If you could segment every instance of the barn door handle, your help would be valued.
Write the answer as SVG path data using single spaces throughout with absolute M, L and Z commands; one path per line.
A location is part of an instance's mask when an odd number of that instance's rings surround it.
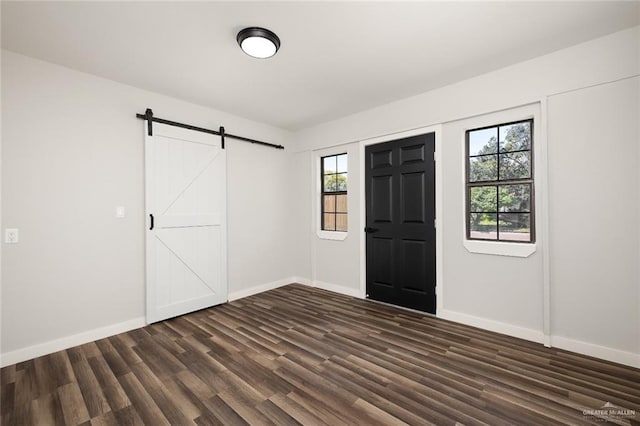
M 149 230 L 153 230 L 154 226 L 154 218 L 153 214 L 148 215 L 150 216 L 150 226 Z
M 365 233 L 374 233 L 378 231 L 378 228 L 369 227 L 365 227 L 364 229 Z

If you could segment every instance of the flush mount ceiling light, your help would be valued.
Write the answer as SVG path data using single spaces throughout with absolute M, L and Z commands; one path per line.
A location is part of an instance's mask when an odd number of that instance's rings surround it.
M 280 40 L 277 35 L 270 30 L 258 27 L 249 27 L 240 31 L 237 36 L 237 41 L 243 51 L 250 56 L 261 59 L 268 58 L 274 55 L 280 47 Z

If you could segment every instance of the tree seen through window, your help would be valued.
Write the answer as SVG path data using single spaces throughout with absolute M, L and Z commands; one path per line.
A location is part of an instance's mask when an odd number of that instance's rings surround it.
M 474 239 L 504 241 L 531 242 L 535 241 L 533 214 L 532 119 L 520 122 L 504 124 L 467 131 L 467 238 Z

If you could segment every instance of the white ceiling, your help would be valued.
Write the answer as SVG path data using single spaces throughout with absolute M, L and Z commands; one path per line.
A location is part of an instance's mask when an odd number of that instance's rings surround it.
M 336 2 L 2 2 L 2 44 L 3 48 L 142 88 L 168 95 L 288 129 L 299 129 L 419 93 L 639 24 L 640 20 L 640 1 L 619 2 Z M 283 46 L 275 57 L 264 60 L 253 59 L 241 52 L 235 41 L 236 32 L 247 26 L 263 26 L 279 34 Z

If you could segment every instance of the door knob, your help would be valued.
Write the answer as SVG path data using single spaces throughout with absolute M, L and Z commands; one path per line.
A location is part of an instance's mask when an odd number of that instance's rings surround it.
M 365 227 L 364 229 L 365 233 L 374 233 L 378 231 L 378 228 L 369 227 Z

